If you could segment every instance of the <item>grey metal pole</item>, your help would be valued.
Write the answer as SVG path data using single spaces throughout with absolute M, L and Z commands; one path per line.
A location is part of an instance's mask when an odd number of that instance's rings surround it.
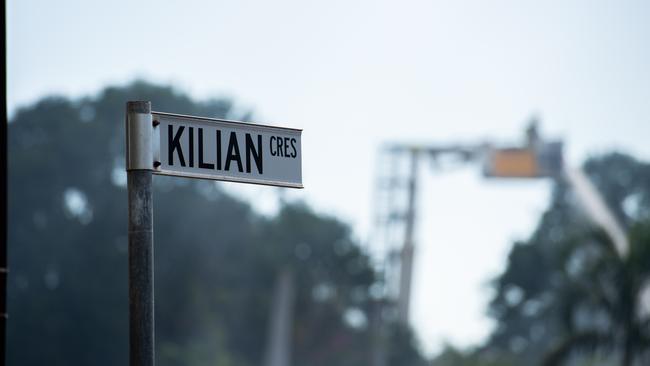
M 290 269 L 284 268 L 280 273 L 276 281 L 271 312 L 270 325 L 267 343 L 267 349 L 264 364 L 266 366 L 291 366 L 292 339 L 293 311 L 294 306 L 295 288 L 293 273 Z
M 411 160 L 410 175 L 408 183 L 408 202 L 406 216 L 405 236 L 401 256 L 400 281 L 398 304 L 398 321 L 404 325 L 408 325 L 409 317 L 413 264 L 413 260 L 415 247 L 414 242 L 414 236 L 416 213 L 416 205 L 417 183 L 419 150 L 415 149 L 411 151 Z
M 389 352 L 387 347 L 390 347 L 387 337 L 387 331 L 384 316 L 384 300 L 378 300 L 373 303 L 371 318 L 371 329 L 372 333 L 371 340 L 372 343 L 371 348 L 371 366 L 387 366 L 388 362 L 387 357 Z
M 129 276 L 129 350 L 131 366 L 154 366 L 154 307 L 153 222 L 152 177 L 153 156 L 151 151 L 152 133 L 151 102 L 142 101 L 127 102 L 127 119 L 126 123 L 127 139 L 127 154 L 128 214 Z

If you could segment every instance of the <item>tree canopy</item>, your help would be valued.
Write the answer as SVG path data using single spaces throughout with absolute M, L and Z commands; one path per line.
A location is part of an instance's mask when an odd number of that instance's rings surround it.
M 643 291 L 647 289 L 650 265 L 650 239 L 648 229 L 650 219 L 650 166 L 621 153 L 612 153 L 587 160 L 584 168 L 605 199 L 608 205 L 627 230 L 630 241 L 630 254 L 621 259 L 606 234 L 589 223 L 574 194 L 565 181 L 557 181 L 549 208 L 543 215 L 535 231 L 528 241 L 515 243 L 509 255 L 506 269 L 494 282 L 496 293 L 490 304 L 489 312 L 497 322 L 497 327 L 482 352 L 514 354 L 519 361 L 532 359 L 550 365 L 560 364 L 570 359 L 588 359 L 592 356 L 601 361 L 621 359 L 624 366 L 643 359 L 650 331 L 647 315 L 648 305 L 642 302 Z

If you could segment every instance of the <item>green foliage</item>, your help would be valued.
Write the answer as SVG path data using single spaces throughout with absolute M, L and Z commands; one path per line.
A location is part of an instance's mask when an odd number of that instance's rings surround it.
M 236 113 L 231 100 L 196 102 L 173 89 L 137 82 L 125 87 L 108 87 L 95 97 L 72 100 L 53 96 L 18 111 L 9 126 L 9 275 L 7 365 L 126 365 L 128 357 L 126 198 L 124 164 L 124 109 L 127 100 L 151 100 L 156 110 L 233 119 L 252 119 Z M 161 365 L 206 365 L 237 366 L 260 365 L 264 357 L 274 282 L 279 272 L 288 268 L 295 274 L 297 291 L 294 328 L 294 363 L 314 365 L 350 365 L 369 364 L 369 289 L 376 279 L 367 256 L 362 252 L 344 223 L 318 214 L 301 205 L 285 206 L 275 218 L 260 217 L 245 203 L 226 195 L 217 183 L 158 177 L 154 179 L 156 331 L 157 363 Z M 406 352 L 417 353 L 411 343 L 404 345 Z M 345 322 L 348 314 L 355 315 L 356 322 Z
M 394 324 L 389 331 L 388 363 L 391 365 L 418 366 L 424 365 L 428 364 L 427 360 L 420 354 L 414 346 L 417 342 L 416 341 L 415 336 L 411 330 L 399 324 Z
M 611 243 L 604 233 L 594 229 L 578 208 L 576 199 L 565 182 L 557 182 L 552 201 L 531 238 L 526 242 L 515 244 L 509 255 L 506 270 L 494 282 L 496 293 L 490 304 L 490 313 L 497 322 L 497 326 L 483 352 L 513 354 L 518 363 L 542 362 L 553 366 L 570 359 L 574 363 L 588 362 L 589 354 L 596 358 L 600 364 L 606 364 L 614 359 L 622 359 L 624 365 L 630 365 L 634 357 L 643 357 L 642 352 L 647 346 L 647 306 L 641 306 L 640 299 L 649 274 L 650 258 L 650 239 L 645 231 L 650 222 L 650 166 L 621 154 L 611 154 L 590 160 L 585 165 L 586 170 L 619 220 L 629 226 L 630 254 L 626 259 L 619 258 Z
M 447 345 L 437 357 L 432 361 L 431 366 L 512 366 L 516 365 L 509 356 L 504 354 L 498 355 L 493 354 L 489 355 L 483 352 L 478 352 L 478 350 L 460 350 L 453 347 L 454 346 Z
M 545 365 L 559 365 L 577 351 L 596 351 L 604 349 L 620 353 L 621 364 L 626 366 L 645 357 L 650 343 L 650 310 L 647 302 L 643 301 L 642 294 L 650 289 L 647 287 L 650 270 L 650 220 L 633 225 L 630 231 L 630 253 L 622 259 L 618 254 L 613 244 L 602 232 L 596 233 L 591 240 L 582 240 L 569 253 L 580 256 L 580 269 L 574 272 L 565 287 L 578 295 L 565 300 L 564 305 L 568 313 L 578 314 L 593 317 L 595 321 L 578 323 L 567 317 L 567 335 L 558 342 L 545 358 Z

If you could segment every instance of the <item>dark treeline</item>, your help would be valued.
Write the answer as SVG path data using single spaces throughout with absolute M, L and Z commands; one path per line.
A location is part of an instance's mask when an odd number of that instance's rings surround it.
M 9 280 L 8 365 L 124 365 L 128 363 L 128 333 L 126 203 L 124 160 L 124 109 L 127 100 L 151 100 L 156 110 L 221 118 L 251 120 L 251 115 L 238 115 L 231 100 L 194 101 L 171 88 L 137 82 L 125 87 L 109 87 L 94 97 L 72 100 L 53 96 L 16 112 L 9 126 Z M 243 366 L 263 364 L 273 291 L 279 273 L 291 272 L 296 284 L 292 357 L 296 365 L 369 365 L 372 350 L 369 320 L 375 299 L 370 296 L 376 275 L 345 224 L 314 212 L 300 204 L 286 205 L 275 218 L 258 216 L 247 204 L 228 195 L 215 183 L 155 176 L 155 291 L 157 364 L 162 365 L 208 365 Z M 423 361 L 408 333 L 392 327 L 396 341 L 390 352 L 391 364 L 417 365 Z M 355 322 L 346 321 L 354 313 Z

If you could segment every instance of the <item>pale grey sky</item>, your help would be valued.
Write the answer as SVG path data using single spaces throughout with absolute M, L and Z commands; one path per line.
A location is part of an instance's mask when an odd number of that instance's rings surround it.
M 96 92 L 109 83 L 125 83 L 137 77 L 171 84 L 197 98 L 232 96 L 243 106 L 255 109 L 257 121 L 303 128 L 303 166 L 305 189 L 290 195 L 305 200 L 320 211 L 334 214 L 351 223 L 360 239 L 368 237 L 375 152 L 382 141 L 469 142 L 490 138 L 505 142 L 518 140 L 526 121 L 534 112 L 541 117 L 543 132 L 566 140 L 569 163 L 577 164 L 589 155 L 618 148 L 645 159 L 650 159 L 650 2 L 644 1 L 341 1 L 132 1 L 15 0 L 7 2 L 8 42 L 8 100 L 10 111 L 54 92 L 74 97 Z M 468 167 L 451 174 L 423 174 L 412 321 L 426 350 L 435 351 L 445 339 L 460 346 L 475 344 L 488 334 L 491 324 L 484 315 L 488 292 L 484 284 L 499 272 L 513 238 L 526 238 L 544 208 L 549 194 L 549 182 L 497 182 L 481 180 L 477 167 Z M 234 191 L 260 203 L 260 210 L 272 210 L 275 192 L 262 187 L 230 186 Z M 476 222 L 476 230 L 466 230 L 466 221 Z

